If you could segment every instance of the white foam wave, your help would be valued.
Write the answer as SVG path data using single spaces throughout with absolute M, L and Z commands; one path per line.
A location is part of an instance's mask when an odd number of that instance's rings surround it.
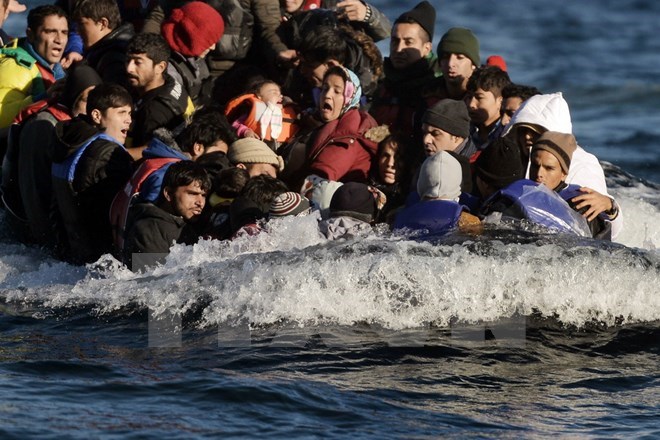
M 611 325 L 617 322 L 650 322 L 660 320 L 660 250 L 660 192 L 642 182 L 615 187 L 613 191 L 623 209 L 627 225 L 618 240 L 626 246 L 586 240 L 572 241 L 553 236 L 522 240 L 480 238 L 432 244 L 377 233 L 350 241 L 328 242 L 318 234 L 316 217 L 288 218 L 269 222 L 268 231 L 255 237 L 244 237 L 230 242 L 202 241 L 194 246 L 175 245 L 165 265 L 139 275 L 130 272 L 109 256 L 86 268 L 75 267 L 52 259 L 37 249 L 6 242 L 0 250 L 0 298 L 9 303 L 37 305 L 41 309 L 91 307 L 101 315 L 132 307 L 150 307 L 155 313 L 195 311 L 202 327 L 230 323 L 243 319 L 263 325 L 287 321 L 302 325 L 326 323 L 349 325 L 359 322 L 376 323 L 392 329 L 416 327 L 430 323 L 445 325 L 456 320 L 467 322 L 487 321 L 536 312 L 579 326 L 596 319 Z
M 39 269 L 13 273 L 6 276 L 1 290 L 7 301 L 39 302 L 47 308 L 94 306 L 100 314 L 113 312 L 130 305 L 149 307 L 156 313 L 176 311 L 182 313 L 202 307 L 200 326 L 214 326 L 246 318 L 256 324 L 271 324 L 286 321 L 307 325 L 327 323 L 349 325 L 359 322 L 377 323 L 393 330 L 430 324 L 447 325 L 454 320 L 465 322 L 489 321 L 537 311 L 547 316 L 557 316 L 563 323 L 581 325 L 595 319 L 613 325 L 619 318 L 626 322 L 644 322 L 660 320 L 660 297 L 656 294 L 660 280 L 660 260 L 658 253 L 613 246 L 602 248 L 586 246 L 576 242 L 559 242 L 553 237 L 529 243 L 507 243 L 497 240 L 485 240 L 443 245 L 419 242 L 375 234 L 351 241 L 327 242 L 316 234 L 315 220 L 310 217 L 273 223 L 269 232 L 232 242 L 204 241 L 194 246 L 176 246 L 165 265 L 145 274 L 133 274 L 106 258 L 104 270 L 91 270 L 81 279 L 79 269 L 57 263 L 40 262 Z

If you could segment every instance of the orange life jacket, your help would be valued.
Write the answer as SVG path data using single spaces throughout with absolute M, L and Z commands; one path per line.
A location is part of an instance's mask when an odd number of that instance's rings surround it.
M 231 123 L 240 118 L 249 110 L 247 118 L 241 122 L 257 134 L 261 134 L 261 124 L 258 117 L 265 109 L 266 104 L 254 94 L 245 94 L 231 100 L 227 105 L 225 109 L 225 114 L 229 122 Z M 282 129 L 280 134 L 275 140 L 282 143 L 291 139 L 298 132 L 299 127 L 295 105 L 291 104 L 287 104 L 282 107 Z M 272 141 L 271 132 L 271 128 L 267 126 L 266 135 L 262 140 L 267 141 Z

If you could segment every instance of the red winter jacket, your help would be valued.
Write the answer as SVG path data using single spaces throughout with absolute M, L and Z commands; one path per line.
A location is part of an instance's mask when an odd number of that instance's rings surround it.
M 373 159 L 377 153 L 377 143 L 364 137 L 365 132 L 371 128 L 377 126 L 377 122 L 367 113 L 352 108 L 338 119 L 327 123 L 318 128 L 312 145 L 308 152 L 308 161 L 311 173 L 335 181 L 347 182 L 352 181 L 367 182 Z

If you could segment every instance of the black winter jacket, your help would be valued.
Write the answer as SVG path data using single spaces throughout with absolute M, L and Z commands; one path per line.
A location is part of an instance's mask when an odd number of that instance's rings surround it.
M 170 246 L 179 239 L 186 223 L 182 217 L 174 215 L 151 203 L 139 203 L 131 207 L 128 215 L 126 239 L 124 248 L 123 261 L 130 268 L 135 271 L 164 261 L 169 251 Z M 153 254 L 140 256 L 139 261 L 133 259 L 133 254 Z
M 97 139 L 89 145 L 80 158 L 71 183 L 53 176 L 53 189 L 58 211 L 66 231 L 66 241 L 59 244 L 65 246 L 64 258 L 78 264 L 96 261 L 102 254 L 112 251 L 112 238 L 109 217 L 109 208 L 114 197 L 130 177 L 132 172 L 132 158 L 122 145 L 103 139 Z M 90 123 L 86 117 L 80 117 L 56 125 L 56 140 L 53 150 L 53 163 L 62 162 L 84 145 L 88 139 L 98 133 L 99 129 Z

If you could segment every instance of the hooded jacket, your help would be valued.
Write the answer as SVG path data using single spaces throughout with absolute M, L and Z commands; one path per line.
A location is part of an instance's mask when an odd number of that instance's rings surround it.
M 505 131 L 504 135 L 511 133 L 514 137 L 519 124 L 533 124 L 541 127 L 549 131 L 572 134 L 572 125 L 569 107 L 561 92 L 534 96 L 525 101 L 513 116 Z M 577 185 L 590 188 L 604 195 L 609 196 L 607 189 L 604 172 L 596 156 L 586 151 L 578 145 L 572 156 L 568 174 L 565 183 Z M 612 222 L 612 239 L 616 238 L 623 226 L 622 212 Z M 526 176 L 529 177 L 529 166 Z

